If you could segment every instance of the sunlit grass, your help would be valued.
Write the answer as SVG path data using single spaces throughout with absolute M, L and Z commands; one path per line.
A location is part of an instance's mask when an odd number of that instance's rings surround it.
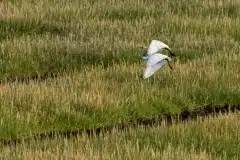
M 2 151 L 1 158 L 19 158 L 28 159 L 32 157 L 39 159 L 45 159 L 61 157 L 61 158 L 66 159 L 72 158 L 75 159 L 183 159 L 239 159 L 239 125 L 235 122 L 239 120 L 239 114 L 230 114 L 217 117 L 210 117 L 203 120 L 200 118 L 196 121 L 180 124 L 174 124 L 171 126 L 166 126 L 164 121 L 160 127 L 160 125 L 152 128 L 131 128 L 127 130 L 121 130 L 115 129 L 113 132 L 104 134 L 99 137 L 94 137 L 90 138 L 85 135 L 70 138 L 58 137 L 51 139 L 47 138 L 42 140 L 34 139 L 26 141 L 23 141 L 15 146 L 1 146 Z
M 0 94 L 0 138 L 12 138 L 29 136 L 33 133 L 40 133 L 52 130 L 69 130 L 79 128 L 89 128 L 102 126 L 143 117 L 149 117 L 161 114 L 166 112 L 177 113 L 186 108 L 194 108 L 206 105 L 217 105 L 221 104 L 238 105 L 240 101 L 239 68 L 239 39 L 240 35 L 239 1 L 203 1 L 197 0 L 193 1 L 187 0 L 176 2 L 167 0 L 161 1 L 111 1 L 101 0 L 95 1 L 61 0 L 45 0 L 40 2 L 32 0 L 12 0 L 0 2 L 0 79 L 2 83 Z M 145 46 L 153 39 L 159 39 L 167 43 L 178 56 L 173 63 L 174 70 L 169 70 L 166 66 L 149 79 L 143 80 L 140 76 L 146 64 L 138 59 L 143 53 L 141 46 Z M 56 77 L 26 84 L 14 80 L 19 78 L 41 76 L 45 78 L 52 75 Z M 185 149 L 178 151 L 185 153 Z
M 192 61 L 182 64 L 178 61 L 174 64 L 175 70 L 172 71 L 166 67 L 149 80 L 143 81 L 138 73 L 142 72 L 141 64 L 131 64 L 123 62 L 107 68 L 101 66 L 92 68 L 87 67 L 83 67 L 81 71 L 73 72 L 70 74 L 66 73 L 56 79 L 48 79 L 42 82 L 36 83 L 24 84 L 20 83 L 6 84 L 0 93 L 2 106 L 1 109 L 1 118 L 4 125 L 1 134 L 8 138 L 8 131 L 7 127 L 11 128 L 13 122 L 17 124 L 13 128 L 13 137 L 19 137 L 14 134 L 20 135 L 29 133 L 28 129 L 31 128 L 31 132 L 41 132 L 47 130 L 57 130 L 98 127 L 104 125 L 123 121 L 132 120 L 136 118 L 152 116 L 168 112 L 177 113 L 186 108 L 194 108 L 205 105 L 233 104 L 237 105 L 239 102 L 239 86 L 238 84 L 239 76 L 233 68 L 237 67 L 238 63 L 237 55 L 227 56 L 231 61 L 231 63 L 223 63 L 226 57 L 219 57 L 214 62 L 212 56 L 206 56 L 202 59 Z M 220 77 L 232 76 L 232 79 L 224 79 Z M 220 62 L 221 68 L 218 67 Z M 207 68 L 208 72 L 204 72 Z

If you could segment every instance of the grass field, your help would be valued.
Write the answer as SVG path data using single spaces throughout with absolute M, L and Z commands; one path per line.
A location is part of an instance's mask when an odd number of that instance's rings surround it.
M 81 136 L 73 137 L 68 139 L 60 136 L 50 139 L 36 140 L 38 139 L 24 141 L 16 146 L 9 146 L 1 147 L 2 151 L 0 157 L 2 159 L 154 159 L 175 160 L 196 159 L 200 160 L 217 159 L 239 159 L 240 140 L 239 135 L 240 129 L 239 124 L 235 122 L 240 120 L 238 112 L 237 114 L 223 115 L 216 118 L 199 119 L 190 123 L 174 124 L 168 128 L 163 121 L 161 126 L 156 125 L 155 127 L 149 128 L 133 128 L 123 131 L 116 130 L 111 133 L 107 133 L 99 137 L 90 138 L 86 136 Z
M 33 0 L 2 0 L 0 4 L 0 79 L 1 83 L 0 98 L 0 139 L 21 138 L 28 137 L 35 133 L 54 131 L 66 131 L 84 128 L 93 128 L 166 113 L 178 113 L 183 110 L 195 108 L 207 105 L 218 105 L 222 104 L 239 105 L 240 101 L 240 56 L 239 52 L 240 30 L 240 0 L 234 0 L 184 0 L 180 1 L 158 0 L 126 0 L 120 1 L 94 0 L 45 0 L 41 1 Z M 213 140 L 213 145 L 201 143 L 199 135 L 193 134 L 194 142 L 183 138 L 179 147 L 175 141 L 182 136 L 172 135 L 176 137 L 171 143 L 172 132 L 164 131 L 163 136 L 167 136 L 164 145 L 159 144 L 161 153 L 155 150 L 154 141 L 149 141 L 148 148 L 138 148 L 138 137 L 146 134 L 156 139 L 161 138 L 158 134 L 162 128 L 157 127 L 146 131 L 142 129 L 124 133 L 117 133 L 121 137 L 109 135 L 106 140 L 110 144 L 103 144 L 104 138 L 89 140 L 85 138 L 78 140 L 63 140 L 60 151 L 56 143 L 57 139 L 37 143 L 36 152 L 33 145 L 30 154 L 39 154 L 39 157 L 44 156 L 41 148 L 53 142 L 53 150 L 62 155 L 72 152 L 73 157 L 82 156 L 88 158 L 102 156 L 120 158 L 121 154 L 127 152 L 126 148 L 131 149 L 125 156 L 153 156 L 161 156 L 173 152 L 199 157 L 203 156 L 218 157 L 234 157 L 237 143 L 229 144 L 238 140 L 236 136 L 224 137 L 210 132 L 207 128 L 202 135 L 207 134 L 225 139 L 229 145 L 217 144 L 218 139 Z M 168 44 L 178 56 L 173 63 L 174 70 L 164 67 L 149 79 L 144 80 L 140 77 L 146 64 L 138 59 L 144 53 L 140 47 L 148 45 L 152 39 L 158 39 Z M 79 154 L 70 147 L 84 142 L 89 146 L 89 150 Z M 187 137 L 192 131 L 193 124 L 172 126 L 177 130 L 190 125 L 189 133 L 182 132 Z M 14 153 L 20 153 L 24 156 L 30 156 L 25 154 L 28 144 L 24 144 Z M 226 122 L 227 127 L 236 127 L 237 116 L 234 121 Z M 42 78 L 38 81 L 30 80 L 27 84 L 23 80 L 34 77 Z M 212 123 L 213 128 L 223 129 L 221 125 Z M 134 140 L 130 144 L 124 139 L 129 136 Z M 233 129 L 231 134 L 237 135 L 239 130 Z M 8 156 L 9 148 L 5 148 L 6 152 L 4 155 Z M 203 124 L 197 124 L 195 128 L 199 129 Z M 100 155 L 100 149 L 104 149 L 104 155 Z M 117 145 L 123 143 L 124 149 Z M 134 154 L 142 150 L 142 154 Z M 193 146 L 190 150 L 185 147 Z M 107 151 L 111 147 L 114 151 Z M 64 144 L 70 144 L 69 148 Z M 218 121 L 213 118 L 212 122 Z

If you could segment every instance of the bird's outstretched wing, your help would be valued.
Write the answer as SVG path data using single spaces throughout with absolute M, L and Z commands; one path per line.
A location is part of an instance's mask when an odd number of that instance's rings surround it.
M 152 40 L 148 48 L 147 49 L 147 53 L 148 55 L 152 55 L 160 51 L 165 48 L 171 49 L 169 47 L 169 46 L 162 42 L 157 40 Z
M 145 79 L 151 76 L 159 69 L 164 66 L 167 62 L 167 59 L 166 61 L 165 59 L 153 65 L 149 66 L 148 65 L 144 72 L 143 77 Z
M 169 57 L 168 56 L 158 53 L 156 53 L 151 56 L 150 57 L 147 62 L 146 68 L 144 72 L 143 77 L 145 79 L 149 77 L 154 74 L 157 70 L 164 66 L 167 62 L 167 60 L 165 60 Z
M 152 55 L 148 58 L 147 65 L 148 66 L 152 66 L 165 59 L 169 57 L 160 53 L 156 53 Z

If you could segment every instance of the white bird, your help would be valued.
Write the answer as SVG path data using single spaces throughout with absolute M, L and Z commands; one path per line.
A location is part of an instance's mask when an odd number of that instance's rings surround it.
M 156 71 L 162 67 L 167 63 L 171 69 L 173 69 L 171 65 L 169 63 L 175 55 L 175 54 L 170 51 L 170 47 L 164 43 L 160 41 L 156 40 L 152 40 L 152 41 L 147 49 L 147 55 L 149 56 L 143 56 L 142 58 L 143 60 L 147 60 L 147 63 L 146 68 L 143 74 L 143 78 L 145 79 L 153 75 Z M 160 53 L 165 49 L 168 50 L 170 54 L 169 56 Z

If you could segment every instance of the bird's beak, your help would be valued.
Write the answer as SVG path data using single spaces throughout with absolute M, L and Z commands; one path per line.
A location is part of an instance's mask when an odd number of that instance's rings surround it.
M 176 55 L 172 52 L 170 48 L 165 48 L 170 54 L 172 57 L 176 57 Z
M 170 55 L 174 57 L 176 57 L 176 55 L 172 52 L 169 50 Z

